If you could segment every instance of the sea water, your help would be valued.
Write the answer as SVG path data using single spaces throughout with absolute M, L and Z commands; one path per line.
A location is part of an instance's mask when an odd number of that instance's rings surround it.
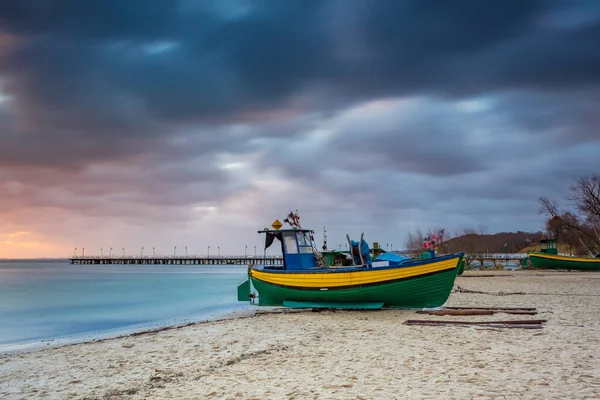
M 248 303 L 237 302 L 236 286 L 247 276 L 247 266 L 95 265 L 71 265 L 64 261 L 0 261 L 0 351 L 58 340 L 77 341 L 108 337 L 121 333 L 132 332 L 152 327 L 173 325 L 212 318 L 230 312 L 249 308 Z

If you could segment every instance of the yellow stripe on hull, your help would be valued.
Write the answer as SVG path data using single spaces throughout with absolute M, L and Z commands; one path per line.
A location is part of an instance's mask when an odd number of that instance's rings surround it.
M 269 272 L 259 270 L 251 269 L 250 273 L 252 277 L 261 281 L 277 285 L 293 287 L 318 288 L 322 287 L 329 288 L 374 284 L 403 279 L 411 278 L 434 273 L 458 267 L 456 266 L 460 257 L 453 257 L 453 258 L 437 262 L 411 267 L 404 267 L 380 269 L 376 268 L 365 268 L 364 270 L 348 272 L 335 272 L 333 269 L 326 272 L 312 272 L 308 273 L 302 272 L 285 273 Z
M 546 254 L 532 253 L 528 256 L 532 257 L 536 257 L 553 260 L 569 261 L 573 262 L 600 263 L 600 258 L 591 258 L 579 257 L 563 256 Z

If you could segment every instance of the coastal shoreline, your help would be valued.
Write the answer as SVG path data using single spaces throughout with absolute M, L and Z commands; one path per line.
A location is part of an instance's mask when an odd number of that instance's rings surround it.
M 183 321 L 178 323 L 172 323 L 168 321 L 155 323 L 129 328 L 127 327 L 106 331 L 89 332 L 76 335 L 70 335 L 62 337 L 44 339 L 37 341 L 22 343 L 18 343 L 0 344 L 0 355 L 9 355 L 26 353 L 68 346 L 93 343 L 116 339 L 120 339 L 159 332 L 167 330 L 178 329 L 199 324 L 237 318 L 247 318 L 252 316 L 258 311 L 255 309 L 238 309 L 240 310 L 226 311 L 208 317 L 188 318 L 182 318 Z
M 27 398 L 98 400 L 187 398 L 249 399 L 398 398 L 451 399 L 474 398 L 572 399 L 600 397 L 600 365 L 596 362 L 600 328 L 600 274 L 583 272 L 525 271 L 467 271 L 457 281 L 446 307 L 536 307 L 538 315 L 438 316 L 418 314 L 413 310 L 326 310 L 252 309 L 251 313 L 118 337 L 18 354 L 0 356 L 0 397 L 9 400 Z M 502 329 L 473 326 L 410 326 L 403 323 L 410 319 L 450 319 L 461 320 L 547 319 L 543 329 Z
M 214 319 L 232 312 L 248 309 L 250 305 L 237 301 L 235 285 L 247 276 L 247 267 L 174 266 L 169 268 L 157 267 L 94 265 L 75 268 L 70 264 L 41 262 L 23 262 L 22 265 L 8 262 L 0 267 L 0 354 L 27 351 L 73 343 L 88 342 L 95 339 L 121 336 L 136 332 Z

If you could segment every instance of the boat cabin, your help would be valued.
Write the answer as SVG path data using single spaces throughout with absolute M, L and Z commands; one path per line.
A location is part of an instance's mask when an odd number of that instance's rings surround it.
M 353 265 L 349 250 L 326 250 L 321 252 L 324 260 L 328 266 L 335 267 L 348 267 Z
M 266 234 L 265 246 L 265 250 L 271 246 L 276 238 L 280 243 L 283 256 L 283 266 L 265 266 L 266 269 L 302 270 L 319 268 L 315 255 L 313 241 L 313 237 L 314 231 L 305 229 L 289 229 L 269 230 L 265 229 L 257 232 Z
M 373 246 L 371 250 L 371 253 L 372 259 L 375 259 L 382 254 L 386 253 L 386 251 L 381 248 L 378 242 L 373 242 Z
M 553 239 L 543 239 L 540 241 L 541 247 L 541 253 L 551 254 L 556 255 L 558 254 L 556 243 L 557 242 Z

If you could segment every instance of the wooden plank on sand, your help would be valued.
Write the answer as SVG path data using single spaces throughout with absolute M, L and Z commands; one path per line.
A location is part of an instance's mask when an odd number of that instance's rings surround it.
M 408 320 L 403 323 L 407 325 L 422 324 L 429 324 L 433 325 L 440 324 L 466 324 L 470 325 L 489 324 L 541 324 L 547 322 L 547 320 L 516 320 L 494 321 L 462 321 L 440 320 Z
M 499 328 L 527 329 L 542 329 L 544 325 L 538 324 L 499 324 L 487 323 L 485 324 L 426 324 L 415 324 L 413 325 L 434 326 L 442 326 L 465 327 L 477 327 L 494 329 Z
M 534 311 L 537 309 L 534 307 L 444 307 L 444 309 L 453 309 L 457 310 L 461 309 L 478 310 L 504 310 L 525 311 Z
M 415 312 L 418 314 L 424 314 L 440 316 L 449 315 L 459 315 L 463 316 L 472 315 L 492 315 L 496 312 L 492 310 L 476 310 L 463 309 L 459 310 L 420 310 Z
M 463 316 L 474 315 L 492 315 L 497 313 L 501 313 L 521 315 L 536 315 L 538 311 L 529 311 L 501 310 L 489 310 L 467 309 L 462 309 L 458 310 L 420 310 L 415 312 L 419 314 L 437 315 L 435 316 L 456 315 Z

